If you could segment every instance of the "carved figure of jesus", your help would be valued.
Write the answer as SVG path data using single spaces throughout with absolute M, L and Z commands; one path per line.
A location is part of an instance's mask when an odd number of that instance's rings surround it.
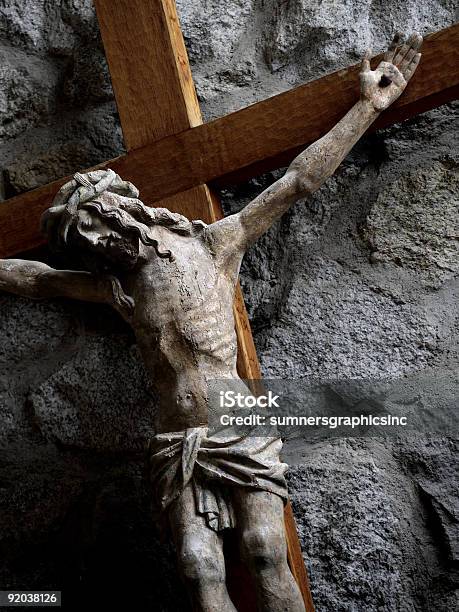
M 235 287 L 243 254 L 296 201 L 320 188 L 379 114 L 400 96 L 419 63 L 422 37 L 415 33 L 405 42 L 397 35 L 376 70 L 371 71 L 369 51 L 362 62 L 360 99 L 331 131 L 296 157 L 282 177 L 239 212 L 208 225 L 159 208 L 147 208 L 138 198 L 138 190 L 110 170 L 78 174 L 58 192 L 52 206 L 42 216 L 42 228 L 52 249 L 65 251 L 81 261 L 82 271 L 57 270 L 39 262 L 10 259 L 0 261 L 0 289 L 35 299 L 63 297 L 111 304 L 132 327 L 147 371 L 159 392 L 159 408 L 147 458 L 153 499 L 159 515 L 167 517 L 177 552 L 179 568 L 190 593 L 193 610 L 227 612 L 236 610 L 226 591 L 222 531 L 227 528 L 237 529 L 241 554 L 254 578 L 259 610 L 267 612 L 299 612 L 305 609 L 300 593 L 288 566 L 283 511 L 288 492 L 284 476 L 287 465 L 280 461 L 281 438 L 212 437 L 208 429 L 208 395 L 210 381 L 239 378 L 236 369 L 237 346 L 232 309 Z

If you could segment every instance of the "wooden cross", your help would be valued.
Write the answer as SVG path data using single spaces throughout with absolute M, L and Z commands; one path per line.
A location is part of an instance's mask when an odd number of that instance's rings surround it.
M 221 205 L 209 182 L 215 187 L 246 179 L 261 172 L 288 164 L 301 149 L 327 132 L 347 111 L 358 98 L 358 66 L 350 67 L 211 122 L 203 124 L 177 14 L 174 0 L 95 0 L 96 8 L 118 108 L 127 153 L 98 167 L 110 167 L 139 188 L 142 201 L 148 205 L 162 206 L 211 223 L 222 216 Z M 374 129 L 389 125 L 457 98 L 459 91 L 459 24 L 426 37 L 423 47 L 423 61 L 402 97 L 375 122 Z M 39 232 L 39 216 L 50 204 L 59 187 L 72 177 L 64 178 L 0 204 L 0 258 L 8 257 L 31 250 L 44 242 Z M 260 369 L 241 292 L 238 285 L 234 309 L 239 349 L 237 370 L 243 379 L 260 379 Z M 302 592 L 307 612 L 314 610 L 292 512 L 289 504 L 284 511 L 289 564 Z M 254 610 L 255 604 L 248 576 L 233 558 L 230 565 L 228 582 L 232 598 L 239 610 Z

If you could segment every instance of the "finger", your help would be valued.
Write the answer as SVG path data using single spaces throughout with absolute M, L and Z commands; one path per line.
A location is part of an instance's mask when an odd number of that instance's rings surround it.
M 404 74 L 405 71 L 417 52 L 418 51 L 414 48 L 410 48 L 403 59 L 399 66 L 399 70 Z
M 422 36 L 418 32 L 414 32 L 410 38 L 410 47 L 404 57 L 400 64 L 400 68 L 402 72 L 406 69 L 413 58 L 419 50 L 422 44 L 423 40 Z
M 374 83 L 374 79 L 371 71 L 362 71 L 359 76 L 360 76 L 360 88 L 363 95 L 367 95 L 366 94 L 371 88 L 371 87 Z
M 384 61 L 391 62 L 396 54 L 398 46 L 402 44 L 403 40 L 403 34 L 398 30 L 395 34 L 393 39 L 389 47 L 384 56 Z
M 399 67 L 400 70 L 406 78 L 406 73 L 415 57 L 419 55 L 418 51 L 422 44 L 422 36 L 418 35 L 412 47 L 408 51 Z
M 411 46 L 411 41 L 409 38 L 406 43 L 401 47 L 395 55 L 392 61 L 394 65 L 399 66 Z
M 370 64 L 371 54 L 371 50 L 367 49 L 363 57 L 361 67 L 361 71 L 363 72 L 367 72 L 371 70 Z
M 413 75 L 420 61 L 421 57 L 421 53 L 417 53 L 412 60 L 409 65 L 406 69 L 404 73 L 404 77 L 406 81 L 410 81 L 409 80 Z
M 395 56 L 393 60 L 393 63 L 398 66 L 404 67 L 403 64 L 407 55 L 409 54 L 411 50 L 417 51 L 420 47 L 422 43 L 422 37 L 419 33 L 415 32 L 410 35 L 410 36 L 406 42 L 401 48 Z

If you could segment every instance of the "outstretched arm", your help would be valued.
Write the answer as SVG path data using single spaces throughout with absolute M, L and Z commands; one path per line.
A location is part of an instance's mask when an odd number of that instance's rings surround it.
M 125 295 L 118 280 L 112 276 L 98 277 L 88 272 L 80 271 L 56 270 L 40 262 L 15 259 L 0 260 L 0 290 L 12 293 L 33 299 L 43 299 L 57 297 L 66 297 L 85 301 L 105 303 L 110 304 L 122 314 L 124 318 L 129 319 L 134 306 L 131 298 Z
M 360 74 L 361 98 L 336 126 L 293 160 L 284 176 L 268 188 L 238 213 L 230 216 L 210 226 L 213 231 L 215 242 L 221 242 L 221 247 L 229 238 L 233 245 L 243 250 L 262 235 L 293 203 L 318 189 L 327 178 L 331 176 L 350 150 L 384 109 L 394 102 L 402 93 L 420 61 L 418 50 L 422 43 L 422 37 L 415 32 L 400 48 L 401 36 L 397 34 L 383 60 L 373 72 L 370 68 L 370 51 L 366 53 L 362 63 L 362 70 Z

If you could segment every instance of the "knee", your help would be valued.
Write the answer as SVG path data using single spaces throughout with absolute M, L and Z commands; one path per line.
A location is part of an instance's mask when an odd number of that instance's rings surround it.
M 199 543 L 183 546 L 179 553 L 179 563 L 183 577 L 186 582 L 202 587 L 207 585 L 212 586 L 224 582 L 225 578 L 224 567 L 218 556 L 217 551 L 207 550 L 202 547 Z
M 273 532 L 268 529 L 248 529 L 242 534 L 241 549 L 241 555 L 248 565 L 257 570 L 277 570 L 287 563 L 287 555 L 285 539 L 283 535 Z

